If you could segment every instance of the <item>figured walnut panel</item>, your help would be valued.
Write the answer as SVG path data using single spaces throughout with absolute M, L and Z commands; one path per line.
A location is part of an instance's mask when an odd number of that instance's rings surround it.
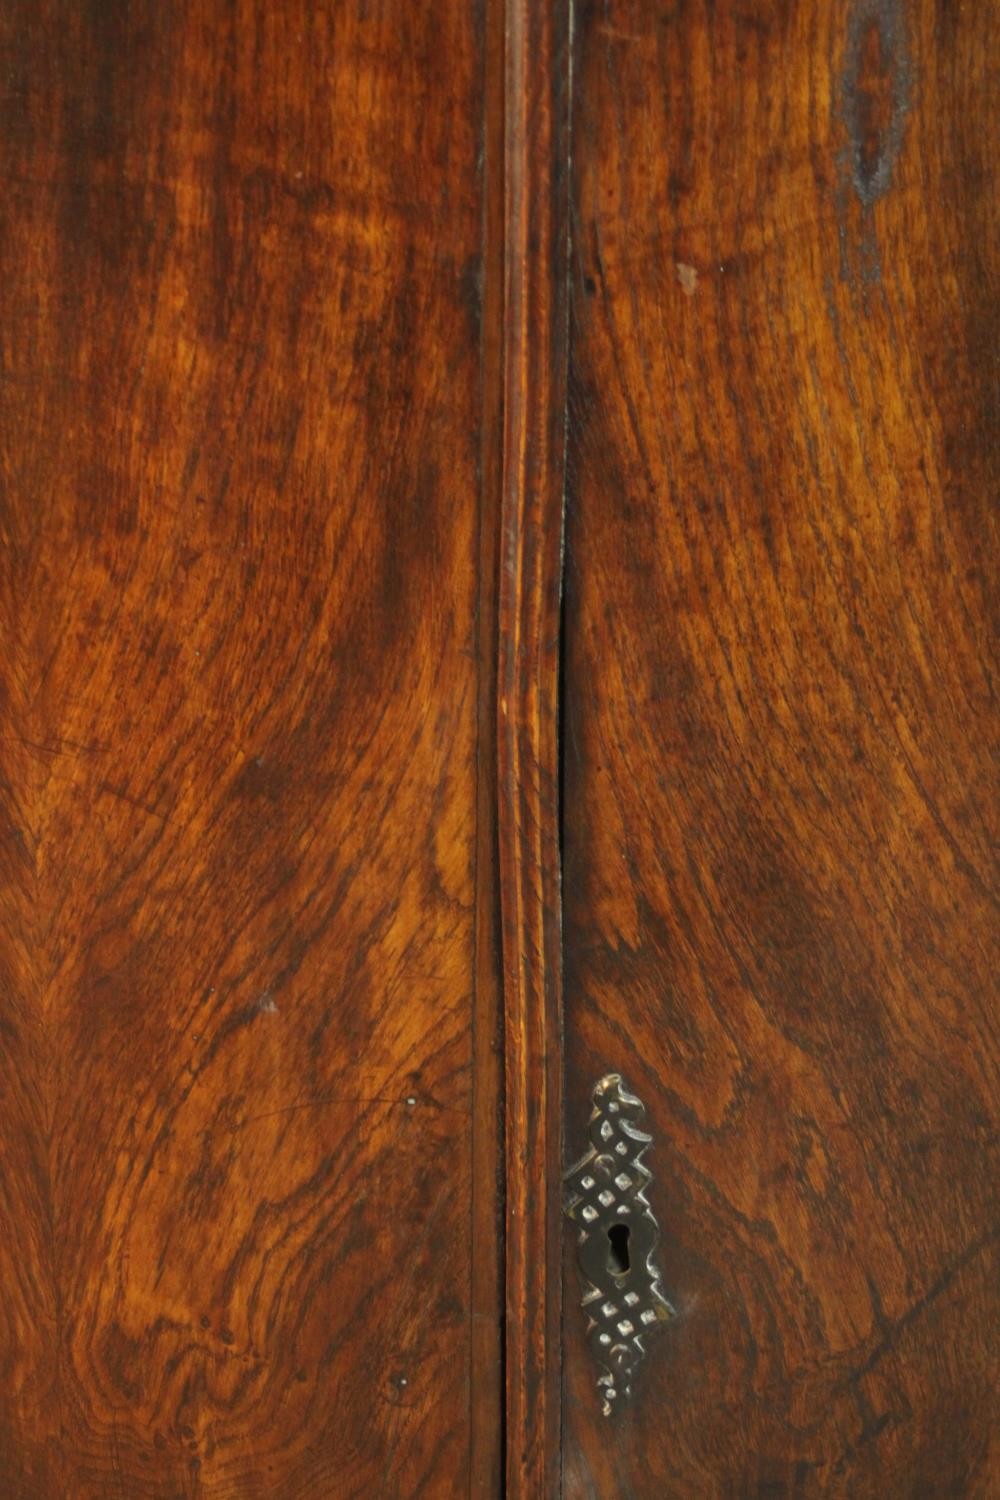
M 577 6 L 573 142 L 574 259 L 568 467 L 565 872 L 568 1140 L 585 1129 L 592 1079 L 619 1070 L 646 1103 L 657 1156 L 650 1201 L 660 1225 L 664 1293 L 678 1311 L 647 1356 L 633 1402 L 608 1422 L 593 1409 L 591 1362 L 574 1299 L 565 1298 L 565 1496 L 577 1497 L 985 1496 L 997 1493 L 988 1450 L 995 1409 L 996 947 L 995 645 L 997 636 L 996 175 L 998 8 L 918 1 L 587 0 Z
M 481 42 L 469 7 L 261 0 L 12 0 L 0 16 L 0 153 L 5 199 L 0 236 L 0 617 L 3 629 L 0 872 L 0 1487 L 6 1500 L 153 1500 L 456 1494 L 468 1475 L 470 1384 L 470 1076 L 476 835 L 478 295 Z

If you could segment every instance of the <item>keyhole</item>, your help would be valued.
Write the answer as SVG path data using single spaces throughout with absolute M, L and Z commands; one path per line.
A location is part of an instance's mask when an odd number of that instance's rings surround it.
M 630 1230 L 628 1225 L 623 1223 L 617 1223 L 608 1228 L 609 1250 L 608 1270 L 613 1274 L 619 1276 L 627 1274 L 630 1270 L 630 1261 L 629 1248 Z

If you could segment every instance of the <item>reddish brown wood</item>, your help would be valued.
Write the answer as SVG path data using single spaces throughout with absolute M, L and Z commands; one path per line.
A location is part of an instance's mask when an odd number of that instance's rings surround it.
M 482 75 L 482 252 L 480 275 L 481 430 L 479 464 L 480 474 L 478 776 L 477 798 L 476 997 L 473 1014 L 472 1341 L 473 1376 L 469 1386 L 471 1439 L 470 1494 L 488 1500 L 502 1492 L 504 1460 L 504 1255 L 503 997 L 500 970 L 500 939 L 497 778 L 498 557 L 502 478 L 504 247 L 504 0 L 485 0 Z
M 479 515 L 483 38 L 472 7 L 391 0 L 12 0 L 0 11 L 0 159 L 5 196 L 0 235 L 0 693 L 0 1492 L 5 1500 L 258 1500 L 462 1494 L 488 1494 L 497 1490 L 497 1398 L 477 1413 L 478 1378 L 496 1390 L 496 1255 L 472 1275 L 472 1228 L 495 1225 L 493 1169 L 472 1200 L 472 1162 L 495 1161 L 496 1080 L 471 1074 L 496 1023 L 491 816 L 477 829 L 477 717 L 486 704 L 483 775 L 491 779 L 492 664 L 482 699 L 477 659 L 480 557 L 490 558 L 497 513 Z M 483 1031 L 472 1037 L 474 976 L 481 987 Z
M 506 1426 L 506 1491 L 512 1500 L 532 1500 L 559 1492 L 559 1335 L 561 1059 L 558 798 L 559 629 L 563 500 L 567 266 L 566 135 L 568 94 L 567 9 L 557 0 L 510 0 L 506 15 L 505 120 L 505 302 L 503 491 L 501 513 L 498 776 L 505 1024 L 507 1379 Z
M 306 0 L 12 0 L 0 15 L 0 157 L 6 194 L 0 243 L 0 1491 L 1 1500 L 499 1495 L 520 1500 L 993 1494 L 995 1173 L 995 834 L 996 444 L 996 10 L 924 0 L 580 0 L 577 16 L 565 735 L 560 736 L 560 585 L 566 428 L 569 8 L 554 0 L 485 0 L 480 7 Z M 581 1150 L 594 1079 L 619 1068 L 648 1104 L 664 1281 L 680 1316 L 657 1337 L 622 1420 L 600 1419 L 568 1232 L 569 1294 L 561 1325 L 562 1023 L 559 814 L 560 753 L 565 759 L 569 1158 Z
M 565 868 L 568 1147 L 580 1149 L 595 1077 L 617 1068 L 648 1104 L 665 1286 L 680 1315 L 651 1345 L 631 1409 L 613 1424 L 599 1415 L 567 1234 L 565 1469 L 566 1500 L 845 1496 L 961 1500 L 1000 1493 L 989 1443 L 997 1428 L 996 1133 L 996 881 L 997 401 L 997 6 L 893 0 L 598 0 L 579 5 L 574 72 L 574 259 L 568 503 Z

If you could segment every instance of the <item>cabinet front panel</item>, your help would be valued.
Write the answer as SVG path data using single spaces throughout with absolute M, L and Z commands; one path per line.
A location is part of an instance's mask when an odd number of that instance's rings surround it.
M 0 17 L 0 148 L 5 201 L 0 226 L 0 694 L 0 1491 L 6 1500 L 253 1500 L 458 1494 L 467 1482 L 470 1361 L 470 1028 L 474 964 L 479 184 L 481 49 L 472 6 L 326 0 L 9 0 Z
M 996 106 L 997 8 L 896 0 L 687 1 L 585 0 L 577 6 L 573 118 L 573 259 L 567 522 L 564 845 L 567 1160 L 585 1149 L 593 1085 L 612 1071 L 644 1102 L 662 1289 L 676 1316 L 649 1334 L 630 1398 L 603 1417 L 572 1232 L 566 1232 L 564 1470 L 566 1500 L 647 1500 L 814 1495 L 956 1497 L 994 1495 L 987 1445 L 995 1410 L 995 1269 L 996 933 L 993 651 L 996 639 Z

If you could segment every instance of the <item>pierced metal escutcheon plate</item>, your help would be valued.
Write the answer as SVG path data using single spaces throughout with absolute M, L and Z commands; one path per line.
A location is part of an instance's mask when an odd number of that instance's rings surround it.
M 610 1415 L 619 1399 L 631 1396 L 632 1376 L 645 1353 L 643 1338 L 673 1316 L 673 1309 L 660 1289 L 660 1273 L 653 1260 L 660 1232 L 644 1193 L 652 1175 L 641 1159 L 653 1138 L 638 1127 L 646 1108 L 626 1087 L 617 1072 L 602 1077 L 593 1090 L 594 1109 L 589 1123 L 590 1149 L 566 1174 L 566 1215 L 578 1225 L 578 1258 L 584 1282 L 582 1302 L 587 1318 L 587 1337 L 601 1370 L 597 1382 L 605 1417 Z

